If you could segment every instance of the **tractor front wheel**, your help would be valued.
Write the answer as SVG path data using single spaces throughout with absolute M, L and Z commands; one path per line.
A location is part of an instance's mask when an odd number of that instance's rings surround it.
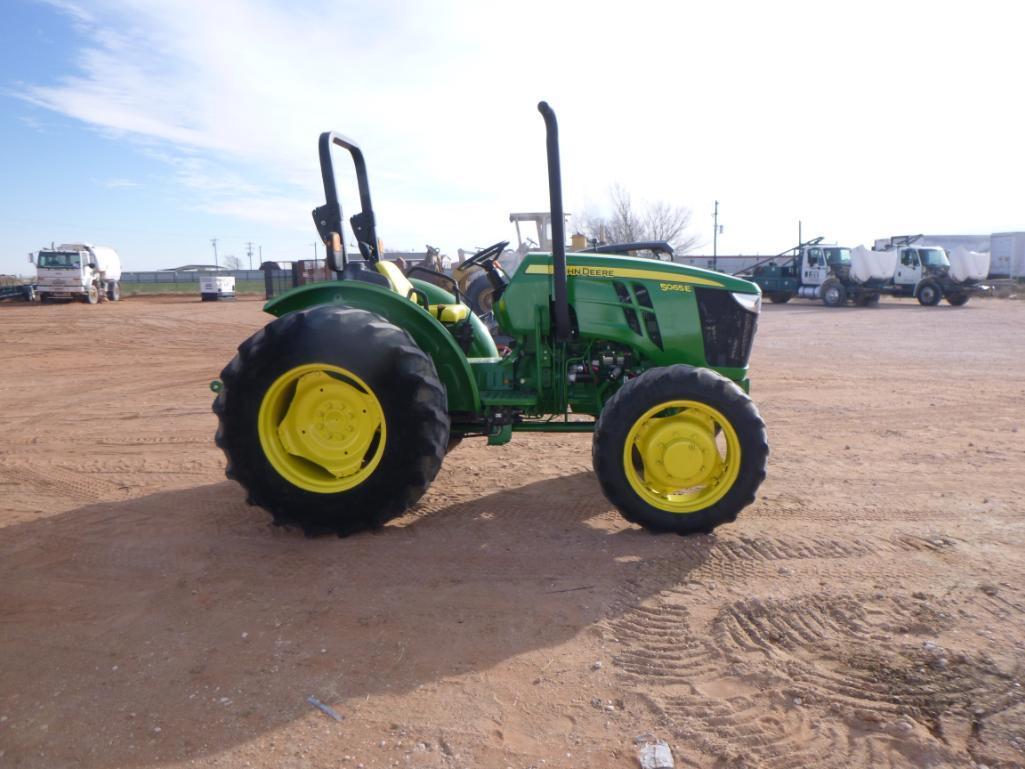
M 432 361 L 404 331 L 371 312 L 347 307 L 324 305 L 282 316 L 245 341 L 221 375 L 222 387 L 212 407 L 220 419 L 216 441 L 227 457 L 226 476 L 239 482 L 248 492 L 248 501 L 271 512 L 276 523 L 298 525 L 308 534 L 334 532 L 342 536 L 379 526 L 403 513 L 422 496 L 440 469 L 450 438 L 446 395 Z
M 692 533 L 707 532 L 721 524 L 733 521 L 741 510 L 754 501 L 756 490 L 765 478 L 768 447 L 765 426 L 753 402 L 735 383 L 708 369 L 677 365 L 647 371 L 626 383 L 606 404 L 596 426 L 592 451 L 594 468 L 604 493 L 625 518 L 655 532 Z

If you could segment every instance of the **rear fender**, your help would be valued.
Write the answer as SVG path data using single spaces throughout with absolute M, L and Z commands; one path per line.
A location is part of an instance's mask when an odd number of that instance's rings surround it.
M 316 306 L 333 304 L 354 307 L 378 314 L 409 333 L 419 347 L 431 357 L 447 392 L 449 412 L 479 413 L 481 408 L 478 388 L 466 357 L 462 352 L 451 335 L 439 321 L 417 305 L 386 288 L 369 283 L 349 280 L 318 283 L 295 288 L 267 302 L 263 310 L 277 317 Z

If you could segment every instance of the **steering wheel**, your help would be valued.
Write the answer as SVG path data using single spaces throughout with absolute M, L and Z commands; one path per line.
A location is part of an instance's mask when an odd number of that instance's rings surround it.
M 509 241 L 501 241 L 479 251 L 472 256 L 466 259 L 462 264 L 464 266 L 477 266 L 489 271 L 493 268 L 492 262 L 497 259 L 509 244 Z

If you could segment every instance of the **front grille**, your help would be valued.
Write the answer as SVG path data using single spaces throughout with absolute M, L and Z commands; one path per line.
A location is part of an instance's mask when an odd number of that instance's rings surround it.
M 727 291 L 696 287 L 695 292 L 697 299 L 707 364 L 711 366 L 742 368 L 748 365 L 757 325 L 757 315 L 742 308 Z

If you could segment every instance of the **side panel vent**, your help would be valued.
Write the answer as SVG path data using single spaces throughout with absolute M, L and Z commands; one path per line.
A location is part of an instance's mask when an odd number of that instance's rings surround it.
M 641 335 L 641 326 L 636 311 L 630 306 L 632 303 L 629 292 L 625 284 L 617 281 L 613 281 L 613 285 L 620 303 L 624 305 L 624 315 L 628 326 L 636 335 Z
M 653 309 L 652 301 L 647 287 L 639 283 L 633 283 L 632 286 L 637 302 L 640 306 L 649 310 L 642 313 L 645 329 L 652 342 L 660 349 L 664 349 L 663 343 L 656 315 Z

